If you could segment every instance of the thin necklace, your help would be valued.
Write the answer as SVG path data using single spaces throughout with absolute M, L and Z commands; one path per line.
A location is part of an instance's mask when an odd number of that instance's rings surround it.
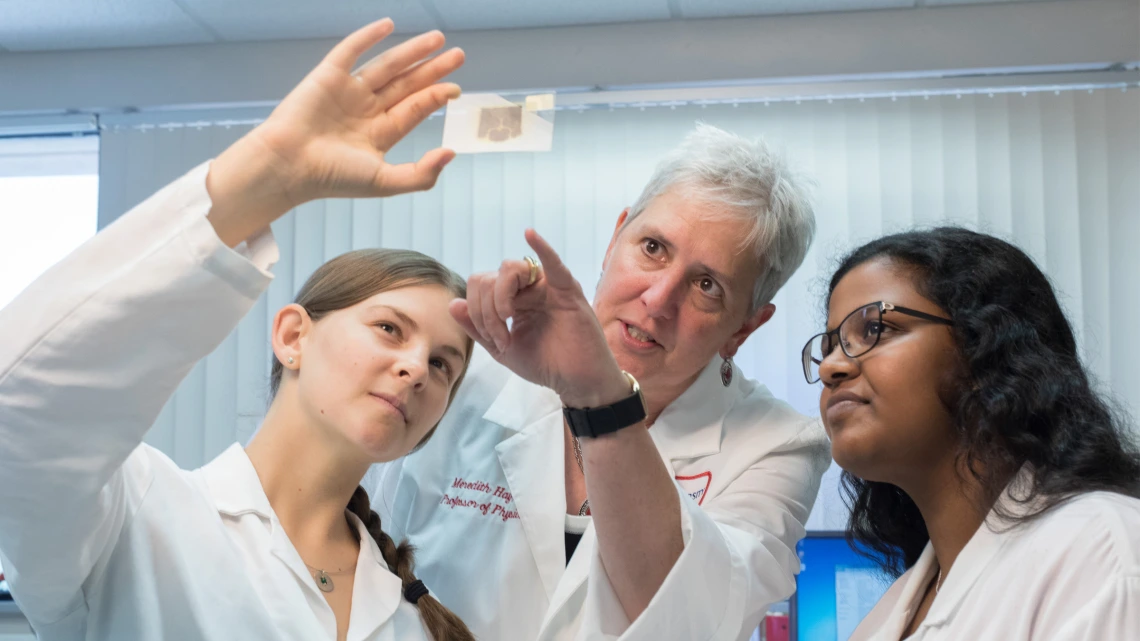
M 578 437 L 573 436 L 574 452 L 578 467 L 584 476 L 584 470 L 581 447 Z M 582 504 L 578 513 L 579 516 L 585 516 L 589 515 L 589 499 L 587 498 Z
M 306 566 L 313 575 L 319 589 L 323 592 L 328 593 L 334 591 L 335 585 L 331 577 L 334 576 L 341 576 L 355 573 L 355 565 L 352 569 L 334 572 L 327 572 L 322 569 L 316 568 L 305 563 Z
M 942 577 L 943 577 L 941 568 L 940 567 L 937 577 L 935 587 L 935 594 L 938 595 L 942 581 Z

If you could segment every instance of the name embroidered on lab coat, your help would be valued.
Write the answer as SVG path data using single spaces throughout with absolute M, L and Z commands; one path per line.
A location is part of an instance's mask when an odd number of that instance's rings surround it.
M 440 505 L 445 505 L 452 509 L 459 508 L 470 509 L 483 516 L 497 517 L 504 522 L 519 518 L 518 511 L 513 508 L 513 496 L 506 488 L 497 485 L 493 486 L 483 481 L 472 481 L 456 476 L 450 489 L 450 493 L 444 493 L 441 498 Z

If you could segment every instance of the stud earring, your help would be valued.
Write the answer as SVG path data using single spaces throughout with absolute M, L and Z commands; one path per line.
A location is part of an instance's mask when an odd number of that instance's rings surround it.
M 288 364 L 293 364 L 294 362 L 294 358 L 289 356 L 287 360 Z

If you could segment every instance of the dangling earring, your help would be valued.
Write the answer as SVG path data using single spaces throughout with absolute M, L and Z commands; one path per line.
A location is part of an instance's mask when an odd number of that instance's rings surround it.
M 723 386 L 727 387 L 731 384 L 733 376 L 733 367 L 730 358 L 725 358 L 720 368 L 720 375 Z

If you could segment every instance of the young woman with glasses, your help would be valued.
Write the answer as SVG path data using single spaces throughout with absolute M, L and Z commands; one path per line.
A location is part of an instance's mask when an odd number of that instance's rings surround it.
M 854 641 L 941 640 L 1014 641 L 1035 639 L 1121 641 L 1140 637 L 1140 455 L 1124 421 L 1096 391 L 1080 361 L 1074 334 L 1046 277 L 1021 250 L 996 238 L 953 227 L 891 235 L 862 246 L 845 259 L 829 283 L 827 331 L 812 338 L 803 349 L 804 375 L 810 383 L 822 381 L 821 413 L 852 509 L 848 537 L 870 551 L 896 581 L 851 637 Z

